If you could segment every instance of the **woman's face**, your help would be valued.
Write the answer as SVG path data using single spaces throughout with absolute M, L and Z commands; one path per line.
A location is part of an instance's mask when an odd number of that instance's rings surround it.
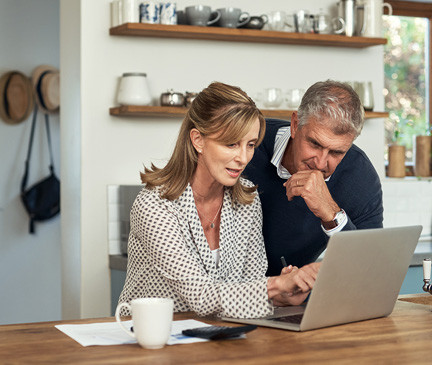
M 203 137 L 200 135 L 194 144 L 198 151 L 202 150 L 198 155 L 198 163 L 195 176 L 205 183 L 212 183 L 216 182 L 226 186 L 233 186 L 240 176 L 247 164 L 249 163 L 253 156 L 256 143 L 259 137 L 260 125 L 259 120 L 256 119 L 249 131 L 241 140 L 229 145 L 224 144 L 216 140 L 214 136 Z

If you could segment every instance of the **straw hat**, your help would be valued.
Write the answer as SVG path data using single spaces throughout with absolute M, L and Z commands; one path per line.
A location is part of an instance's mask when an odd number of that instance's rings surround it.
M 19 71 L 12 71 L 4 73 L 0 78 L 0 118 L 9 124 L 17 124 L 27 119 L 32 111 L 34 104 L 34 99 L 32 87 L 30 79 Z
M 53 66 L 45 65 L 37 66 L 32 74 L 32 80 L 36 101 L 39 107 L 44 113 L 51 114 L 58 112 L 60 104 L 60 87 L 59 70 Z

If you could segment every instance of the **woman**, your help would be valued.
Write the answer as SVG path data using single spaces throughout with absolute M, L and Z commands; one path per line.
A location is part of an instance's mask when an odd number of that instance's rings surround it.
M 170 297 L 174 299 L 175 311 L 194 311 L 201 315 L 216 313 L 233 317 L 256 317 L 272 314 L 273 303 L 279 305 L 298 304 L 303 301 L 312 287 L 316 276 L 316 269 L 313 265 L 300 269 L 288 267 L 279 277 L 265 278 L 267 264 L 262 234 L 262 216 L 259 198 L 252 183 L 240 177 L 243 170 L 252 157 L 256 146 L 261 142 L 265 131 L 265 120 L 251 99 L 239 88 L 215 82 L 198 94 L 184 119 L 172 157 L 164 168 L 159 169 L 153 166 L 140 175 L 145 186 L 135 200 L 131 213 L 131 228 L 128 246 L 128 264 L 126 281 L 119 302 L 126 302 L 139 297 Z

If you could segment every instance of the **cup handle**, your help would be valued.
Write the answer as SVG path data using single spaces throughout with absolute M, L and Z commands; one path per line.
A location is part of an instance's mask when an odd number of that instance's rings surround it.
M 268 23 L 268 16 L 266 14 L 262 14 L 260 17 L 262 18 L 264 24 Z
M 393 11 L 391 4 L 387 3 L 383 3 L 383 8 L 387 8 L 389 13 L 388 15 L 391 16 Z
M 237 27 L 240 27 L 244 25 L 249 22 L 250 18 L 250 17 L 249 13 L 245 12 L 244 12 L 240 15 L 239 19 L 243 17 L 247 17 L 244 20 L 240 21 L 237 23 Z
M 215 15 L 217 16 L 213 19 L 208 21 L 207 24 L 207 25 L 211 25 L 215 23 L 220 20 L 221 14 L 219 10 L 216 10 L 211 13 L 211 15 L 217 14 Z
M 136 339 L 136 338 L 135 334 L 125 327 L 123 323 L 120 318 L 120 309 L 121 311 L 122 307 L 126 307 L 131 313 L 131 306 L 127 303 L 120 303 L 117 307 L 115 313 L 115 317 L 117 322 L 122 330 L 130 336 Z
M 332 20 L 334 32 L 336 34 L 341 34 L 345 29 L 345 23 L 344 19 L 340 17 L 335 17 L 337 18 L 333 18 Z M 335 29 L 336 27 L 336 23 L 339 22 L 341 26 L 340 29 Z

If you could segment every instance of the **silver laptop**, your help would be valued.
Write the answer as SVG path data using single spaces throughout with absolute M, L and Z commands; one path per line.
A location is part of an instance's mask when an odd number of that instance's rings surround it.
M 420 235 L 423 226 L 409 226 L 405 227 L 344 231 L 337 233 L 330 238 L 315 284 L 308 301 L 307 305 L 276 308 L 274 314 L 268 317 L 252 319 L 242 319 L 222 317 L 225 321 L 259 325 L 297 331 L 303 331 L 381 317 L 387 316 L 392 312 Z

